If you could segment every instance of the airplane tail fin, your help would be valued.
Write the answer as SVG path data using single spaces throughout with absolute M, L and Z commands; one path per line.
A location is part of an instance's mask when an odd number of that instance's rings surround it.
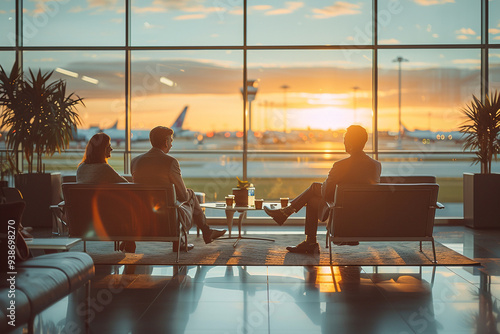
M 401 136 L 405 136 L 405 133 L 408 132 L 409 132 L 409 131 L 404 124 L 405 123 L 401 123 L 402 128 L 401 135 Z
M 189 106 L 185 106 L 183 110 L 181 112 L 178 117 L 175 121 L 172 126 L 173 129 L 181 130 L 184 122 L 188 107 Z
M 117 129 L 118 121 L 117 119 L 116 122 L 110 127 L 105 130 L 111 129 L 116 130 Z

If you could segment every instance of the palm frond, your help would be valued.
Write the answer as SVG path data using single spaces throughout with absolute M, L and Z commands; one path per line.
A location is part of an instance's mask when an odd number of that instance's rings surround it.
M 79 104 L 84 105 L 83 99 L 73 93 L 66 96 L 66 84 L 63 80 L 50 81 L 53 71 L 43 74 L 40 69 L 35 73 L 30 68 L 25 81 L 22 72 L 16 61 L 9 76 L 0 65 L 0 106 L 3 110 L 0 114 L 0 129 L 8 129 L 6 139 L 7 147 L 16 151 L 22 146 L 28 165 L 28 172 L 33 171 L 34 154 L 37 154 L 37 171 L 41 171 L 41 155 L 52 155 L 56 152 L 62 152 L 67 148 L 77 127 L 81 122 L 77 110 Z

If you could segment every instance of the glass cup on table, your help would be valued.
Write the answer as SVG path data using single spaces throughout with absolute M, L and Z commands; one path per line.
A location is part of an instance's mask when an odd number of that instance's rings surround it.
M 255 209 L 260 210 L 262 209 L 263 205 L 264 199 L 255 199 Z
M 287 196 L 286 198 L 282 197 L 283 198 L 280 198 L 281 207 L 284 208 L 288 206 L 288 203 L 289 199 Z
M 226 205 L 226 207 L 233 207 L 234 200 L 234 196 L 233 195 L 229 195 L 225 197 Z

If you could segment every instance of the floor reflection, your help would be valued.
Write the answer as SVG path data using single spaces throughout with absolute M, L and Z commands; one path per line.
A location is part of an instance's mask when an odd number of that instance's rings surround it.
M 500 279 L 499 275 L 500 251 L 497 242 L 500 232 L 478 233 L 460 227 L 438 230 L 437 237 L 440 242 L 455 245 L 467 255 L 474 254 L 488 257 L 481 258 L 482 267 L 410 267 L 406 266 L 380 267 L 351 266 L 335 267 L 296 267 L 194 266 L 98 265 L 89 290 L 80 289 L 40 314 L 35 321 L 36 332 L 47 333 L 293 333 L 499 333 L 499 315 Z

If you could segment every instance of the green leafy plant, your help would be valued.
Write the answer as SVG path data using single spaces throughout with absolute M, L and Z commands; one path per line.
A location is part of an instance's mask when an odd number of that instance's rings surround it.
M 476 156 L 473 163 L 481 163 L 481 173 L 486 174 L 491 174 L 491 164 L 493 159 L 497 160 L 497 156 L 500 151 L 500 143 L 498 137 L 500 133 L 500 96 L 498 92 L 494 92 L 493 95 L 487 96 L 484 102 L 474 96 L 470 104 L 461 110 L 467 118 L 463 125 L 460 127 L 460 131 L 465 134 L 464 150 L 470 149 L 476 151 Z
M 35 74 L 29 68 L 29 74 L 26 80 L 16 61 L 8 75 L 0 65 L 0 105 L 2 109 L 0 115 L 0 130 L 7 130 L 6 137 L 7 148 L 17 152 L 21 147 L 27 161 L 28 173 L 33 173 L 34 157 L 36 153 L 36 172 L 42 172 L 42 158 L 43 154 L 51 156 L 56 152 L 60 153 L 65 150 L 81 122 L 76 107 L 80 104 L 84 105 L 83 99 L 73 93 L 66 95 L 66 82 L 60 80 L 49 82 L 53 72 L 42 74 L 40 70 Z

